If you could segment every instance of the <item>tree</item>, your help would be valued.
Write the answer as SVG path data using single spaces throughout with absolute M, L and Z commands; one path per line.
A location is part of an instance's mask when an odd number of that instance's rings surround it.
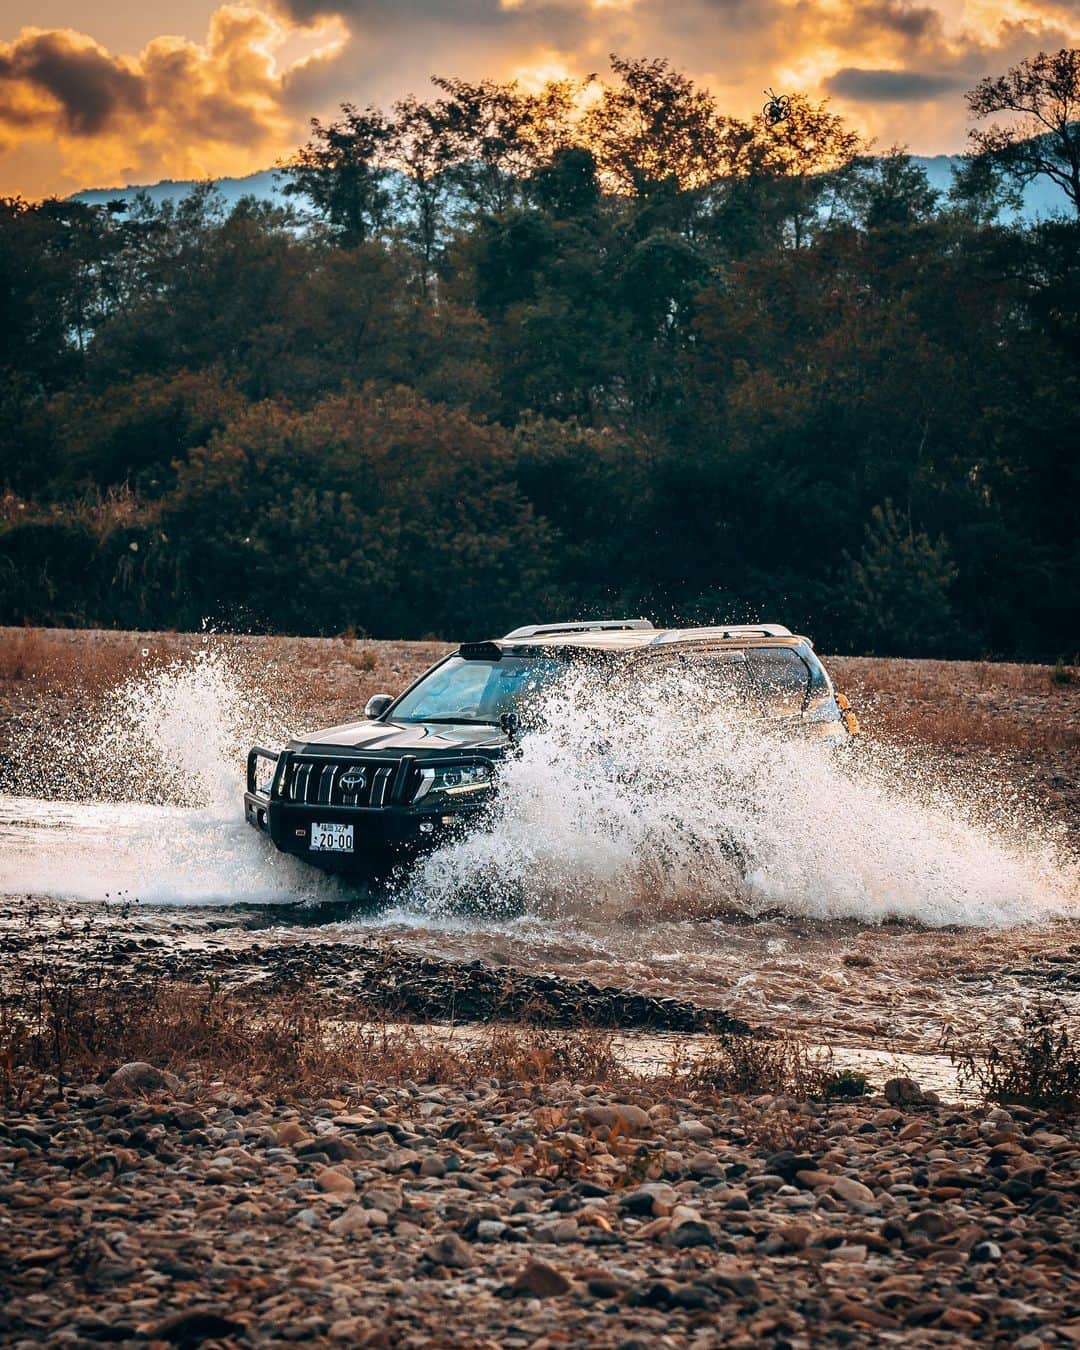
M 339 633 L 350 625 L 378 636 L 504 631 L 520 613 L 543 605 L 554 536 L 544 521 L 537 519 L 517 488 L 508 439 L 502 429 L 476 423 L 464 412 L 430 404 L 407 389 L 332 396 L 302 414 L 267 401 L 248 407 L 181 467 L 177 487 L 162 509 L 161 526 L 171 542 L 176 591 L 171 599 L 186 624 L 197 624 L 201 615 L 231 608 L 254 612 L 261 622 L 281 631 Z
M 985 155 L 971 154 L 960 157 L 960 163 L 954 166 L 947 199 L 954 215 L 976 226 L 984 226 L 996 223 L 1003 212 L 1018 213 L 1022 210 L 1022 189 L 1001 166 Z
M 874 506 L 866 530 L 866 539 L 858 560 L 851 561 L 850 582 L 845 594 L 858 624 L 861 648 L 880 655 L 927 655 L 956 649 L 949 592 L 958 574 L 945 539 L 934 541 L 902 520 L 888 499 L 883 506 Z
M 575 81 L 550 81 L 537 93 L 524 93 L 515 81 L 503 83 L 486 79 L 476 84 L 462 79 L 435 77 L 432 82 L 445 96 L 439 105 L 440 116 L 453 148 L 452 178 L 465 200 L 477 212 L 498 213 L 519 202 L 524 185 L 539 168 L 550 163 L 557 152 L 572 143 L 571 129 L 575 100 L 583 86 Z
M 393 166 L 402 175 L 397 197 L 408 213 L 405 235 L 418 253 L 421 289 L 427 293 L 444 227 L 447 198 L 452 189 L 452 168 L 455 156 L 455 140 L 451 128 L 451 120 L 445 102 L 423 103 L 411 95 L 395 104 L 391 156 Z
M 885 155 L 859 161 L 860 171 L 852 186 L 851 195 L 858 219 L 865 229 L 907 228 L 924 223 L 934 214 L 940 195 L 930 184 L 926 171 L 914 162 L 904 147 L 893 146 Z
M 729 122 L 726 138 L 726 154 L 732 177 L 721 214 L 749 210 L 757 216 L 759 233 L 767 236 L 771 226 L 779 245 L 803 248 L 835 207 L 843 204 L 864 146 L 863 139 L 823 102 L 815 103 L 798 94 L 788 100 L 788 114 L 784 121 L 772 126 L 761 113 L 750 122 Z
M 596 210 L 600 201 L 600 188 L 596 158 L 587 146 L 574 145 L 557 150 L 549 163 L 540 166 L 529 182 L 529 196 L 540 208 L 561 219 L 588 216 Z
M 385 225 L 392 198 L 387 188 L 387 159 L 393 139 L 393 128 L 381 111 L 372 106 L 361 110 L 351 103 L 343 103 L 339 120 L 325 125 L 315 118 L 311 119 L 312 137 L 282 169 L 288 180 L 283 190 L 286 195 L 306 197 L 327 220 L 341 244 L 351 247 L 376 235 Z
M 611 55 L 611 66 L 621 83 L 605 87 L 598 103 L 583 118 L 584 138 L 596 157 L 601 180 L 609 190 L 643 200 L 662 192 L 686 192 L 705 185 L 722 172 L 725 119 L 721 118 L 711 94 L 671 67 L 666 59 L 630 60 Z
M 1020 187 L 1045 176 L 1061 188 L 1080 217 L 1080 49 L 1062 49 L 1052 54 L 1040 52 L 999 76 L 985 78 L 965 96 L 970 111 L 978 120 L 1001 112 L 1015 115 L 1007 124 L 994 123 L 984 130 L 972 129 L 968 135 L 976 151 L 1001 168 Z

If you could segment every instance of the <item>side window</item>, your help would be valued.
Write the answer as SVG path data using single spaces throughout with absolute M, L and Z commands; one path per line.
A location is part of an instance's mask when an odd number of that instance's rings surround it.
M 795 650 L 788 648 L 759 648 L 748 651 L 747 655 L 753 681 L 762 699 L 766 716 L 773 718 L 799 715 L 803 710 L 810 692 L 810 669 Z
M 731 704 L 742 705 L 753 698 L 750 675 L 745 655 L 742 651 L 683 651 L 671 655 L 661 666 L 679 679 L 690 678 L 699 698 L 711 700 L 722 706 Z

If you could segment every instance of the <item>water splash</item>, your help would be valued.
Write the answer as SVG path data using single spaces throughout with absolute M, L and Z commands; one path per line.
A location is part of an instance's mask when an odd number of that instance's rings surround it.
M 279 853 L 243 821 L 243 798 L 246 751 L 254 739 L 284 740 L 288 719 L 286 705 L 272 700 L 235 649 L 205 640 L 189 657 L 123 681 L 93 708 L 56 721 L 43 721 L 26 738 L 9 775 L 14 792 L 0 796 L 0 894 L 25 894 L 83 900 L 124 899 L 161 904 L 266 903 L 334 898 L 341 892 L 328 878 Z
M 669 675 L 614 689 L 585 672 L 546 694 L 540 729 L 525 738 L 520 757 L 508 764 L 485 830 L 432 854 L 406 891 L 411 903 L 442 913 L 468 903 L 497 912 L 507 905 L 559 919 L 604 913 L 615 919 L 703 918 L 777 911 L 818 919 L 854 918 L 871 924 L 898 917 L 929 926 L 1014 924 L 1076 912 L 1077 870 L 1032 806 L 996 799 L 943 768 L 928 751 L 863 745 L 838 750 L 783 731 L 783 724 L 752 721 L 724 699 L 704 701 L 699 682 Z
M 804 919 L 850 919 L 873 924 L 897 917 L 927 925 L 1006 925 L 1077 913 L 1077 866 L 1031 804 L 1011 795 L 1004 777 L 993 791 L 965 779 L 926 750 L 864 745 L 845 755 L 748 719 L 722 698 L 703 700 L 700 682 L 669 676 L 615 688 L 583 673 L 548 691 L 541 721 L 503 771 L 501 792 L 483 831 L 433 854 L 400 891 L 394 922 L 439 928 L 472 909 L 477 932 L 501 926 L 526 943 L 538 938 L 603 943 L 604 923 L 628 933 L 647 925 L 659 943 L 662 922 L 673 927 L 666 950 L 686 952 L 703 920 L 781 913 Z M 295 726 L 287 695 L 269 696 L 264 676 L 230 646 L 206 643 L 186 659 L 120 684 L 93 711 L 39 726 L 19 754 L 7 798 L 0 796 L 0 892 L 100 899 L 107 894 L 169 904 L 339 899 L 342 888 L 312 869 L 279 854 L 242 820 L 244 757 L 253 739 L 277 745 Z M 503 926 L 508 901 L 521 918 Z

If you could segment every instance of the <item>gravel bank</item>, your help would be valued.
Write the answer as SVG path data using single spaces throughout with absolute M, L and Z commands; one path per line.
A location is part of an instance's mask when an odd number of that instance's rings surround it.
M 566 1346 L 955 1345 L 970 1340 L 1023 1347 L 1078 1343 L 1080 1143 L 1077 1130 L 1023 1111 L 967 1110 L 913 1101 L 902 1087 L 858 1105 L 800 1106 L 786 1099 L 613 1098 L 604 1089 L 561 1082 L 540 1086 L 493 1081 L 387 1089 L 376 1083 L 343 1084 L 337 1097 L 279 1101 L 219 1083 L 187 1083 L 131 1068 L 110 1082 L 89 1082 L 0 1116 L 0 1263 L 6 1295 L 0 1331 L 4 1344 L 348 1344 L 364 1346 Z

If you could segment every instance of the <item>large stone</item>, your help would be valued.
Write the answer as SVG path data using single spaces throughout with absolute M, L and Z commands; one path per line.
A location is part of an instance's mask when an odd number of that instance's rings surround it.
M 350 1236 L 367 1229 L 371 1223 L 371 1212 L 358 1205 L 352 1205 L 328 1225 L 329 1232 L 336 1236 Z
M 810 1155 L 800 1154 L 785 1150 L 773 1154 L 766 1158 L 764 1165 L 764 1173 L 780 1176 L 787 1182 L 793 1182 L 800 1172 L 809 1172 L 816 1168 L 816 1159 Z
M 317 1179 L 318 1188 L 325 1193 L 337 1195 L 352 1195 L 355 1190 L 355 1185 L 352 1177 L 346 1173 L 333 1168 L 326 1168 L 319 1175 Z
M 620 1207 L 635 1215 L 660 1215 L 668 1212 L 678 1202 L 678 1194 L 673 1187 L 665 1183 L 647 1183 L 623 1195 L 620 1199 Z
M 606 1129 L 617 1128 L 628 1134 L 638 1134 L 652 1131 L 653 1123 L 647 1112 L 641 1108 L 630 1104 L 617 1103 L 609 1105 L 591 1104 L 582 1109 L 582 1118 L 587 1124 Z
M 218 1307 L 201 1305 L 187 1308 L 166 1317 L 150 1329 L 151 1339 L 183 1345 L 196 1345 L 207 1339 L 217 1340 L 235 1337 L 244 1333 L 245 1328 L 243 1323 L 229 1316 Z
M 108 1079 L 104 1085 L 103 1090 L 109 1097 L 130 1097 L 152 1092 L 167 1091 L 174 1093 L 179 1090 L 181 1083 L 175 1074 L 159 1070 L 147 1062 L 133 1061 L 120 1066 Z
M 560 1296 L 570 1291 L 571 1284 L 565 1275 L 554 1267 L 542 1261 L 530 1261 L 519 1273 L 511 1285 L 511 1290 L 515 1295 L 545 1298 Z
M 832 1183 L 832 1193 L 847 1204 L 854 1206 L 873 1206 L 877 1203 L 873 1192 L 862 1183 L 846 1176 L 839 1176 Z
M 713 1246 L 716 1240 L 712 1231 L 707 1224 L 699 1221 L 689 1220 L 678 1224 L 670 1230 L 665 1239 L 666 1245 L 678 1248 L 685 1248 Z
M 454 1269 L 467 1269 L 473 1266 L 475 1259 L 470 1247 L 456 1234 L 451 1232 L 443 1235 L 424 1249 L 424 1256 L 434 1264 Z
M 899 1077 L 887 1081 L 884 1086 L 884 1095 L 889 1104 L 895 1107 L 902 1107 L 922 1104 L 924 1100 L 924 1094 L 918 1083 L 913 1078 Z
M 934 1239 L 939 1238 L 950 1232 L 954 1225 L 951 1221 L 937 1210 L 924 1210 L 915 1215 L 910 1222 L 910 1231 L 923 1233 L 928 1237 Z
M 370 1322 L 362 1316 L 355 1316 L 338 1319 L 330 1325 L 327 1334 L 331 1340 L 346 1342 L 356 1345 L 365 1343 L 371 1328 Z
M 358 1151 L 353 1143 L 336 1134 L 324 1133 L 317 1138 L 298 1143 L 295 1151 L 298 1156 L 306 1156 L 310 1154 L 322 1154 L 332 1162 L 340 1162 L 358 1157 Z

